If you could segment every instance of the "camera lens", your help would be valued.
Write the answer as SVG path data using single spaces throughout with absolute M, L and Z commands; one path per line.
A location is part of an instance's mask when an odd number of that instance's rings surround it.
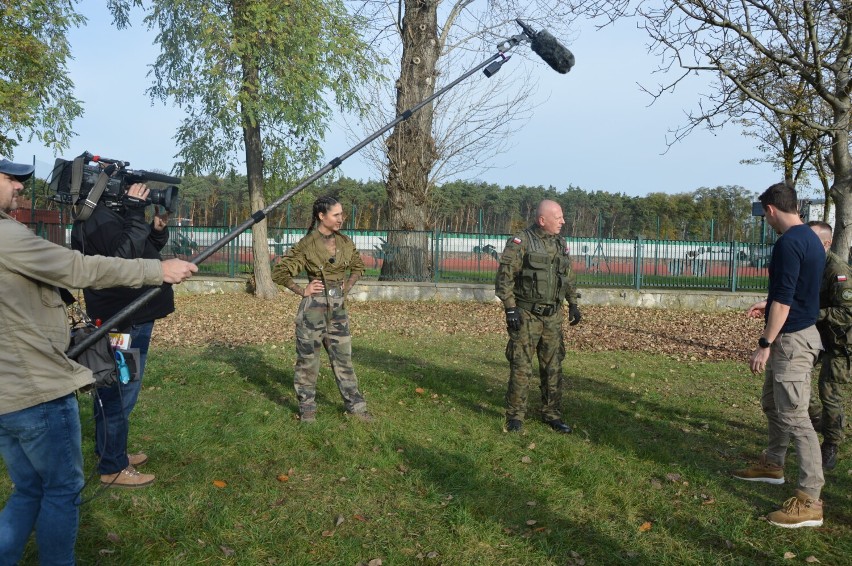
M 172 185 L 162 189 L 153 189 L 150 191 L 148 199 L 151 204 L 162 205 L 171 213 L 175 211 L 178 195 L 178 188 Z

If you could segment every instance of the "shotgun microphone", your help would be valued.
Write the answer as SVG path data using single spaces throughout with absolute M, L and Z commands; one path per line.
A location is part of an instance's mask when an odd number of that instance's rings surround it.
M 575 65 L 575 58 L 571 51 L 559 43 L 559 41 L 547 31 L 543 29 L 537 32 L 519 18 L 515 20 L 522 28 L 525 34 L 529 39 L 531 43 L 531 49 L 537 54 L 552 68 L 561 74 L 565 74 Z

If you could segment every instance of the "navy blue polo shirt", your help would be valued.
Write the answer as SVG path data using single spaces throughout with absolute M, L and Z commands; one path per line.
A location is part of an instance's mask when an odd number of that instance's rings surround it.
M 825 251 L 819 238 L 809 226 L 804 224 L 791 227 L 778 239 L 773 248 L 769 270 L 769 288 L 766 312 L 767 319 L 773 302 L 790 305 L 790 311 L 781 333 L 796 332 L 815 324 L 819 314 L 819 294 L 822 276 L 825 264 Z

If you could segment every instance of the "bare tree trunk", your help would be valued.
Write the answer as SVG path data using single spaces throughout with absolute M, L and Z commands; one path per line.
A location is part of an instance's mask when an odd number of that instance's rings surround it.
M 427 199 L 429 187 L 429 174 L 438 156 L 432 135 L 433 109 L 431 103 L 396 126 L 387 141 L 389 166 L 387 186 L 388 196 L 387 205 L 389 226 L 395 230 L 388 233 L 388 255 L 383 263 L 380 280 L 406 280 L 429 281 L 432 269 L 427 236 Z M 402 35 L 403 45 L 401 71 L 397 84 L 396 110 L 398 115 L 435 93 L 436 65 L 439 53 L 437 30 L 437 0 L 406 0 Z
M 835 122 L 839 126 L 832 134 L 831 159 L 830 164 L 833 174 L 833 183 L 830 191 L 836 207 L 832 249 L 838 256 L 848 261 L 850 254 L 850 245 L 852 245 L 852 156 L 849 149 L 850 112 L 852 112 L 852 100 L 848 95 L 839 99 L 834 109 Z M 844 79 L 848 80 L 849 76 L 844 73 Z
M 852 198 L 850 198 L 850 190 L 852 187 L 848 181 L 844 183 L 837 176 L 831 190 L 832 197 L 835 204 L 835 222 L 832 249 L 839 257 L 849 260 L 850 256 L 850 245 L 852 245 L 852 230 L 849 229 L 852 222 Z
M 246 163 L 250 202 L 252 211 L 265 209 L 262 144 L 260 127 L 255 117 L 246 111 L 243 105 L 243 131 L 246 154 Z M 254 275 L 254 292 L 257 297 L 265 299 L 274 298 L 278 293 L 277 287 L 272 280 L 267 233 L 267 221 L 264 219 L 253 226 L 252 231 Z M 242 91 L 250 97 L 256 96 L 259 79 L 257 65 L 246 55 L 243 59 L 243 80 Z

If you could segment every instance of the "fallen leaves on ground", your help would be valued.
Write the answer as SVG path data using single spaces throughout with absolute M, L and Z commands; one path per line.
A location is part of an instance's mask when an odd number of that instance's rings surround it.
M 583 323 L 572 327 L 565 322 L 566 348 L 577 351 L 631 351 L 665 355 L 685 361 L 747 360 L 764 321 L 746 318 L 745 313 L 732 311 L 715 313 L 632 307 L 583 305 Z M 249 294 L 234 294 L 212 295 L 180 295 L 176 297 L 176 312 L 157 322 L 154 340 L 156 346 L 198 346 L 214 344 L 227 347 L 248 345 L 293 343 L 294 321 L 299 298 L 292 294 L 281 294 L 273 300 L 261 300 Z M 352 335 L 365 337 L 378 330 L 404 336 L 452 335 L 457 334 L 506 336 L 504 313 L 500 303 L 380 302 L 349 302 Z

